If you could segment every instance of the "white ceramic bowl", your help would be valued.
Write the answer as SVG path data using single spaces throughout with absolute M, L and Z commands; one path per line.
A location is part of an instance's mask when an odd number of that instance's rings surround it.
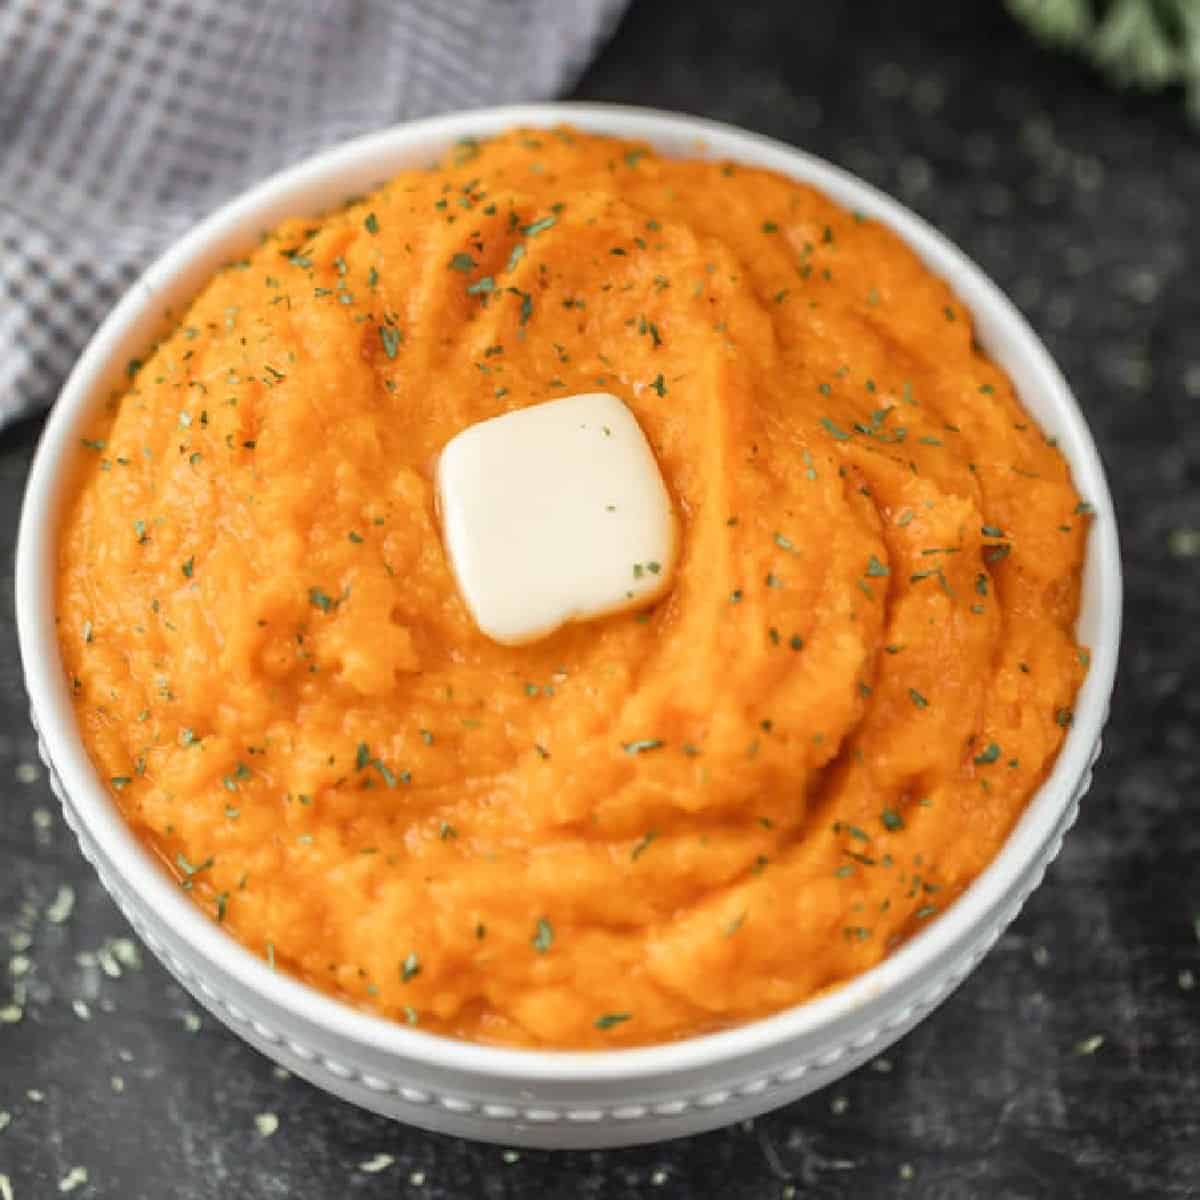
M 500 108 L 421 121 L 354 140 L 281 173 L 212 214 L 149 268 L 97 331 L 62 391 L 33 462 L 21 522 L 15 579 L 19 636 L 34 721 L 55 790 L 86 857 L 140 937 L 201 1004 L 253 1046 L 309 1081 L 352 1102 L 424 1128 L 508 1144 L 549 1147 L 602 1147 L 681 1136 L 755 1115 L 822 1087 L 880 1052 L 926 1015 L 963 980 L 1018 912 L 1056 854 L 1090 780 L 1115 674 L 1122 589 L 1112 501 L 1093 442 L 1068 387 L 1039 340 L 1001 292 L 951 244 L 901 205 L 838 168 L 783 144 L 705 120 L 629 108 L 566 104 Z M 321 213 L 406 167 L 429 164 L 460 137 L 489 135 L 516 124 L 543 126 L 568 121 L 583 129 L 648 140 L 665 153 L 727 158 L 767 168 L 815 185 L 843 204 L 880 219 L 900 234 L 936 273 L 948 280 L 974 315 L 980 342 L 1013 379 L 1029 412 L 1060 443 L 1080 491 L 1096 508 L 1084 575 L 1079 638 L 1092 648 L 1092 662 L 1066 742 L 1053 771 L 990 866 L 949 910 L 880 965 L 820 999 L 726 1032 L 648 1048 L 607 1052 L 541 1052 L 490 1048 L 449 1040 L 368 1016 L 275 972 L 227 935 L 176 886 L 127 829 L 86 755 L 77 729 L 56 643 L 54 591 L 56 536 L 71 461 L 86 417 L 118 386 L 126 361 L 144 351 L 172 308 L 176 314 L 218 266 L 252 246 L 261 232 L 289 215 Z

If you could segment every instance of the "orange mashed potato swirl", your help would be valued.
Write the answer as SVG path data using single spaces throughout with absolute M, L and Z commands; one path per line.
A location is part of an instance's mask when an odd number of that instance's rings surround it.
M 62 652 L 87 748 L 125 817 L 194 899 L 243 944 L 287 971 L 364 1009 L 466 1040 L 552 1048 L 647 1044 L 715 1030 L 785 1008 L 864 971 L 949 905 L 994 855 L 1059 751 L 1088 657 L 1072 640 L 1088 515 L 1059 452 L 1024 412 L 1007 377 L 973 344 L 970 313 L 892 232 L 781 176 L 736 165 L 662 158 L 642 146 L 558 128 L 461 144 L 437 170 L 411 170 L 321 221 L 289 220 L 213 279 L 92 428 L 61 539 L 58 608 Z M 457 592 L 440 539 L 431 483 L 438 450 L 467 425 L 521 406 L 598 388 L 620 395 L 648 433 L 681 520 L 681 559 L 672 592 L 652 610 L 569 627 L 534 645 L 504 648 L 479 634 Z

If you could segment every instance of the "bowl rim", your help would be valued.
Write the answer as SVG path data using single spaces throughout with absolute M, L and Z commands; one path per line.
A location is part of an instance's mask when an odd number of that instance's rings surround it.
M 1003 292 L 946 237 L 890 196 L 834 164 L 780 141 L 704 118 L 626 105 L 560 102 L 482 108 L 403 123 L 331 147 L 271 176 L 216 209 L 160 255 L 132 285 L 94 333 L 62 389 L 41 436 L 30 470 L 19 525 L 15 580 L 18 635 L 31 707 L 66 793 L 91 838 L 121 878 L 205 964 L 296 1020 L 353 1043 L 354 1048 L 498 1081 L 508 1079 L 561 1084 L 641 1080 L 712 1069 L 836 1027 L 890 991 L 921 982 L 942 955 L 976 935 L 987 917 L 1014 896 L 1014 884 L 1060 828 L 1079 780 L 1087 774 L 1107 712 L 1116 670 L 1122 603 L 1119 545 L 1112 499 L 1095 443 L 1068 385 L 1039 338 Z M 226 933 L 184 895 L 126 825 L 86 754 L 75 721 L 58 651 L 52 561 L 63 456 L 77 445 L 74 426 L 111 368 L 114 350 L 166 285 L 219 243 L 244 237 L 256 212 L 299 189 L 403 150 L 437 152 L 463 138 L 488 136 L 512 126 L 546 127 L 566 122 L 588 131 L 663 144 L 693 143 L 697 152 L 771 169 L 816 186 L 847 207 L 861 208 L 888 225 L 956 290 L 975 318 L 982 311 L 1017 349 L 1052 404 L 1077 487 L 1095 507 L 1086 556 L 1097 581 L 1098 636 L 1070 729 L 1052 770 L 990 863 L 943 915 L 875 966 L 833 989 L 786 1010 L 722 1031 L 659 1044 L 612 1050 L 539 1050 L 482 1045 L 424 1032 L 363 1012 L 273 968 Z

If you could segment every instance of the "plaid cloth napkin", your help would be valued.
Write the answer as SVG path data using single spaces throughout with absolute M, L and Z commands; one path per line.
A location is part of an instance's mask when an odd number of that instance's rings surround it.
M 339 140 L 404 119 L 483 104 L 545 98 L 569 88 L 615 25 L 628 0 L 216 0 L 0 0 L 0 426 L 49 403 L 96 324 L 154 254 L 219 204 L 266 174 Z

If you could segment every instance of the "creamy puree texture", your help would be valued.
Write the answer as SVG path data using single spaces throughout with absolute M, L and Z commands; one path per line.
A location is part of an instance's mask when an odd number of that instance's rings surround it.
M 973 345 L 970 314 L 891 232 L 776 174 L 730 164 L 660 158 L 643 146 L 564 130 L 525 130 L 456 147 L 437 170 L 412 170 L 325 220 L 290 220 L 214 278 L 87 433 L 79 491 L 62 529 L 58 599 L 61 646 L 87 748 L 127 820 L 201 906 L 257 955 L 352 1004 L 433 1031 L 486 1042 L 549 1047 L 607 1047 L 679 1038 L 766 1015 L 856 975 L 944 910 L 991 859 L 1059 751 L 1088 657 L 1072 640 L 1088 517 L 1061 455 L 1022 409 L 1006 376 Z M 497 646 L 475 629 L 448 569 L 433 509 L 433 469 L 440 447 L 469 424 L 537 401 L 608 390 L 631 406 L 654 448 L 681 525 L 675 587 L 653 610 L 570 627 L 526 647 Z

